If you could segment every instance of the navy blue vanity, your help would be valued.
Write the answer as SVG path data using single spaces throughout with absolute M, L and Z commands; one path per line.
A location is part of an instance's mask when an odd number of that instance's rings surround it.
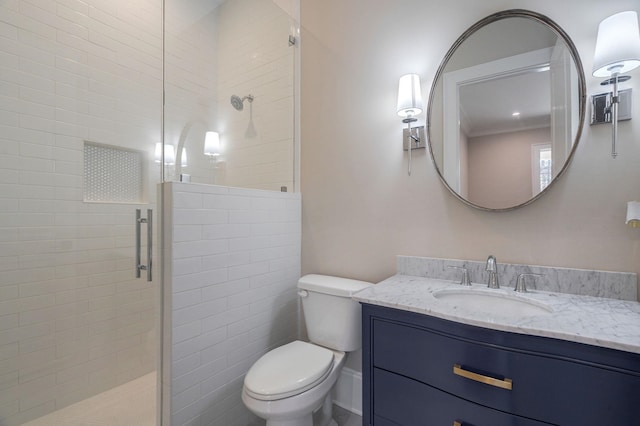
M 516 426 L 541 425 L 585 426 L 640 425 L 640 305 L 637 301 L 635 274 L 577 270 L 570 271 L 528 266 L 526 270 L 542 273 L 547 277 L 567 276 L 569 280 L 557 281 L 553 278 L 537 285 L 557 285 L 567 289 L 595 292 L 599 288 L 609 291 L 606 298 L 530 288 L 528 292 L 518 293 L 506 284 L 521 271 L 518 265 L 503 265 L 504 288 L 491 289 L 485 284 L 461 285 L 458 280 L 412 275 L 418 273 L 436 275 L 457 272 L 460 267 L 468 268 L 473 276 L 482 276 L 481 262 L 399 257 L 399 273 L 353 296 L 362 305 L 363 399 L 363 424 L 381 426 L 392 425 Z M 572 283 L 589 283 L 590 289 L 586 286 L 572 287 Z
M 413 312 L 363 303 L 363 425 L 472 425 L 476 426 L 527 425 L 640 425 L 640 354 L 626 352 L 556 339 L 518 334 L 463 324 Z

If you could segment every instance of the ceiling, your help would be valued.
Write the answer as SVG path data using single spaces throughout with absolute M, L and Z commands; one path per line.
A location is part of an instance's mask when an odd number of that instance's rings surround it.
M 522 73 L 518 73 L 463 85 L 459 90 L 461 109 L 461 126 L 468 138 L 491 134 L 511 132 L 550 126 L 551 99 L 550 88 L 550 72 L 547 66 L 543 68 Z M 520 115 L 514 116 L 516 112 Z

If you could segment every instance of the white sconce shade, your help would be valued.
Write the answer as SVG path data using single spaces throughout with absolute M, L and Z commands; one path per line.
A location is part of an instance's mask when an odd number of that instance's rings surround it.
M 165 165 L 175 165 L 175 151 L 173 145 L 166 145 L 164 152 L 165 156 L 164 161 L 165 159 Z M 162 143 L 158 142 L 155 146 L 155 150 L 154 157 L 156 163 L 160 164 L 162 161 Z
M 622 74 L 632 70 L 640 65 L 640 35 L 638 23 L 638 17 L 636 11 L 626 11 L 611 16 L 602 21 L 599 25 L 593 67 L 593 76 L 598 77 L 609 77 L 614 73 Z
M 401 77 L 399 81 L 397 108 L 398 115 L 402 117 L 407 117 L 419 115 L 423 110 L 423 105 L 421 92 L 420 79 L 417 74 L 408 74 Z
M 221 152 L 220 147 L 219 133 L 212 131 L 207 131 L 205 136 L 204 149 L 204 154 L 211 157 L 219 156 Z
M 627 214 L 625 223 L 633 227 L 640 227 L 640 202 L 635 201 L 631 201 L 627 203 Z
M 188 167 L 187 156 L 186 148 L 183 148 L 181 154 L 181 166 L 184 167 Z

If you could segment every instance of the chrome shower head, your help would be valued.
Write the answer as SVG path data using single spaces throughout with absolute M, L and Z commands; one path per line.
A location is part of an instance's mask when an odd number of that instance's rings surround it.
M 241 111 L 243 110 L 243 103 L 242 99 L 238 96 L 236 95 L 232 95 L 230 100 L 231 104 L 236 110 Z
M 248 100 L 251 103 L 254 99 L 253 95 L 248 95 L 241 98 L 240 97 L 236 95 L 232 95 L 230 99 L 231 104 L 236 110 L 241 111 L 243 110 L 244 104 L 244 100 Z

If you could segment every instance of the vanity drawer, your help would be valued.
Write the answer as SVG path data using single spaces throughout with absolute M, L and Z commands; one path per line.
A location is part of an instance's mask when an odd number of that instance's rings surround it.
M 537 426 L 549 424 L 506 413 L 470 402 L 411 379 L 379 369 L 374 369 L 374 377 L 375 389 L 373 397 L 375 402 L 374 417 L 374 426 L 398 425 L 410 426 L 415 425 L 441 425 L 452 426 L 457 423 L 463 426 Z
M 557 424 L 599 425 L 604 424 L 633 424 L 640 416 L 640 406 L 636 399 L 640 392 L 640 376 L 588 363 L 582 363 L 556 356 L 525 351 L 458 337 L 440 331 L 380 318 L 374 318 L 371 323 L 373 337 L 371 358 L 372 366 L 411 378 L 441 390 L 484 406 L 526 417 Z M 379 392 L 379 383 L 375 383 L 375 393 Z M 492 383 L 487 384 L 478 380 L 485 380 Z M 375 399 L 376 406 L 382 401 Z

